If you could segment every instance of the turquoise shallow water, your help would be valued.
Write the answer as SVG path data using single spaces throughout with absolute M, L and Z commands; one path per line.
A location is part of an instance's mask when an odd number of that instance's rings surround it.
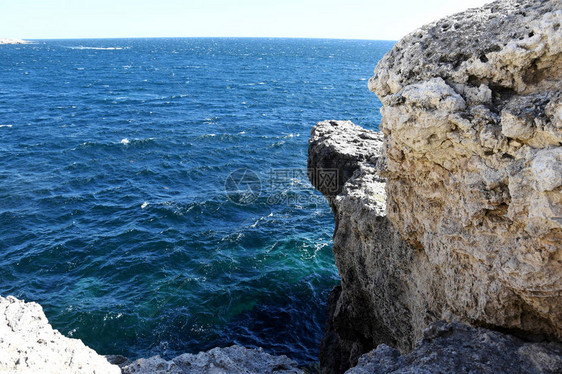
M 313 123 L 326 119 L 348 119 L 375 130 L 380 119 L 378 98 L 367 90 L 367 80 L 378 60 L 392 47 L 393 42 L 369 41 L 274 39 L 114 39 L 110 40 L 55 40 L 0 48 L 0 295 L 12 295 L 42 304 L 53 326 L 68 336 L 79 338 L 102 354 L 122 354 L 133 358 L 158 354 L 169 356 L 237 343 L 249 346 L 263 346 L 269 353 L 286 354 L 302 363 L 315 362 L 325 317 L 325 304 L 328 292 L 339 281 L 330 247 L 334 221 L 326 201 L 310 187 L 305 174 L 308 136 Z M 238 169 L 250 170 L 254 179 L 233 192 L 227 176 Z

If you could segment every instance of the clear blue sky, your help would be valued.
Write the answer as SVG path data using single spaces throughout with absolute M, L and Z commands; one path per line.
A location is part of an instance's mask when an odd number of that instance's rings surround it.
M 488 0 L 268 0 L 64 0 L 3 0 L 0 6 L 0 37 L 36 39 L 59 38 L 163 37 L 220 36 L 346 38 L 396 40 L 419 26 L 446 15 L 487 3 Z

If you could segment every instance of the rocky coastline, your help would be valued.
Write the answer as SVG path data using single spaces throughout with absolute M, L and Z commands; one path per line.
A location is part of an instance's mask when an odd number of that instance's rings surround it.
M 0 372 L 55 373 L 112 374 L 122 373 L 127 374 L 180 373 L 203 374 L 218 373 L 281 374 L 304 374 L 302 370 L 297 367 L 297 363 L 284 356 L 272 356 L 260 349 L 250 349 L 238 346 L 216 348 L 197 354 L 183 354 L 169 361 L 157 356 L 139 359 L 133 362 L 122 356 L 102 356 L 87 346 L 80 340 L 66 337 L 51 327 L 40 305 L 33 302 L 25 302 L 10 296 L 6 298 L 0 296 Z
M 342 280 L 328 299 L 328 321 L 320 350 L 320 371 L 325 374 L 474 372 L 503 373 L 562 373 L 562 91 L 562 2 L 558 0 L 502 0 L 431 23 L 403 38 L 378 64 L 368 86 L 383 102 L 380 132 L 366 130 L 348 121 L 321 121 L 311 131 L 308 161 L 309 170 L 337 172 L 337 186 L 327 186 L 312 176 L 311 183 L 327 197 L 335 218 L 333 253 Z M 284 356 L 271 356 L 262 350 L 233 346 L 165 360 L 157 356 L 132 362 L 121 356 L 101 356 L 78 340 L 65 337 L 50 326 L 39 304 L 0 296 L 0 372 L 145 373 L 305 373 L 295 362 Z
M 329 321 L 321 348 L 320 363 L 324 373 L 341 373 L 359 362 L 361 355 L 384 343 L 407 355 L 419 346 L 429 325 L 444 320 L 502 332 L 529 341 L 559 343 L 562 337 L 562 132 L 561 69 L 562 64 L 561 1 L 498 1 L 427 25 L 402 39 L 378 64 L 368 86 L 382 101 L 380 133 L 370 132 L 348 122 L 329 121 L 319 123 L 312 131 L 309 146 L 309 168 L 339 170 L 338 192 L 330 195 L 315 179 L 310 181 L 328 198 L 336 220 L 333 251 L 342 281 L 329 298 Z
M 19 39 L 0 38 L 0 45 L 19 44 L 31 44 L 31 42 L 25 40 Z

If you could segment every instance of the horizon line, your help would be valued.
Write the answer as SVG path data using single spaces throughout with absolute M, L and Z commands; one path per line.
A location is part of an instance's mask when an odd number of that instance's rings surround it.
M 381 41 L 396 42 L 400 39 L 392 40 L 394 39 L 379 39 L 357 38 L 349 38 L 341 37 L 343 38 L 329 37 L 308 37 L 262 36 L 129 36 L 125 37 L 65 37 L 43 38 L 4 38 L 7 39 L 22 40 L 26 41 L 69 40 L 104 40 L 111 39 L 109 40 L 126 39 L 210 39 L 214 38 L 221 39 L 305 39 L 328 40 L 351 40 L 374 41 Z

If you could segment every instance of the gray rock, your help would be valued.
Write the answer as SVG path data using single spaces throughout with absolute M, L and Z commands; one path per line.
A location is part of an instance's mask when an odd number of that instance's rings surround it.
M 514 0 L 497 2 L 434 22 L 403 38 L 379 63 L 368 85 L 383 101 L 381 128 L 385 140 L 382 145 L 363 138 L 381 138 L 347 122 L 322 122 L 313 129 L 309 146 L 309 169 L 338 169 L 341 180 L 334 194 L 328 194 L 319 177 L 310 181 L 327 196 L 335 216 L 334 253 L 343 284 L 331 297 L 329 321 L 321 350 L 321 365 L 326 373 L 338 373 L 355 364 L 359 355 L 384 343 L 405 353 L 412 350 L 428 325 L 442 319 L 513 331 L 525 338 L 540 340 L 562 340 L 562 79 L 562 1 Z
M 410 85 L 430 81 L 438 76 L 450 84 L 458 84 L 467 91 L 463 93 L 474 103 L 487 101 L 492 99 L 480 85 L 484 85 L 493 90 L 510 89 L 520 93 L 543 91 L 545 86 L 555 89 L 560 75 L 560 52 L 562 48 L 562 34 L 560 30 L 560 19 L 562 8 L 561 0 L 507 0 L 492 2 L 480 8 L 471 9 L 429 24 L 411 33 L 399 41 L 394 47 L 379 63 L 369 83 L 370 88 L 380 96 L 388 99 Z
M 412 332 L 413 324 L 422 326 L 421 331 L 430 323 L 425 315 L 417 311 L 438 310 L 439 304 L 433 304 L 439 294 L 439 286 L 431 276 L 432 267 L 424 253 L 405 242 L 385 215 L 385 179 L 379 176 L 378 170 L 385 167 L 382 157 L 382 134 L 360 128 L 350 122 L 327 121 L 318 123 L 313 129 L 309 143 L 309 168 L 324 169 L 342 168 L 338 196 L 327 196 L 335 217 L 335 226 L 333 250 L 342 281 L 341 288 L 334 289 L 329 299 L 329 318 L 320 350 L 320 364 L 324 373 L 341 373 L 355 364 L 360 356 L 383 342 L 391 346 L 406 346 L 412 348 L 417 339 Z M 310 179 L 312 183 L 322 191 L 319 180 Z
M 267 374 L 271 373 L 280 374 L 300 374 L 305 372 L 297 368 L 297 363 L 284 356 L 273 356 L 266 353 L 261 349 L 250 349 L 235 345 L 227 348 L 216 348 L 197 354 L 184 354 L 168 361 L 156 356 L 146 359 L 140 359 L 122 368 L 124 374 L 206 374 Z
M 433 23 L 405 37 L 378 64 L 369 84 L 383 102 L 381 129 L 385 136 L 384 150 L 387 203 L 388 218 L 406 241 L 423 252 L 429 261 L 427 276 L 439 282 L 442 296 L 433 296 L 432 307 L 417 310 L 431 319 L 453 316 L 463 321 L 520 330 L 524 333 L 562 339 L 562 79 L 562 2 L 558 0 L 543 1 L 519 0 L 495 2 Z M 413 335 L 419 337 L 423 324 L 411 326 Z M 399 344 L 400 349 L 409 349 L 408 344 Z
M 382 133 L 366 130 L 348 121 L 325 121 L 312 128 L 309 144 L 309 152 L 308 161 L 309 177 L 312 184 L 330 200 L 342 192 L 343 187 L 362 163 L 370 163 L 374 168 L 381 153 L 382 147 Z M 336 172 L 336 186 L 326 185 L 321 176 L 331 171 Z
M 0 296 L 0 372 L 55 373 L 65 373 L 116 374 L 121 372 L 118 366 L 112 365 L 102 356 L 86 346 L 79 340 L 65 337 L 51 327 L 40 305 L 32 302 L 27 303 L 10 296 L 6 298 Z
M 275 356 L 265 353 L 262 348 L 250 349 L 238 346 L 223 348 L 216 348 L 197 354 L 184 354 L 168 361 L 156 356 L 147 359 L 142 358 L 132 362 L 124 356 L 117 355 L 101 356 L 78 340 L 65 337 L 51 327 L 40 305 L 36 303 L 27 303 L 10 296 L 4 298 L 0 296 L 0 372 L 57 373 L 77 373 L 100 374 L 136 373 L 151 374 L 161 373 L 218 374 L 304 374 L 296 362 L 284 356 Z
M 401 356 L 399 351 L 383 344 L 360 358 L 357 366 L 347 371 L 346 374 L 386 374 L 391 373 L 398 374 L 415 373 L 424 374 L 447 373 L 484 373 L 495 374 L 499 373 L 522 374 L 556 374 L 562 372 L 562 345 L 555 343 L 533 343 L 525 342 L 512 336 L 482 328 L 476 328 L 457 323 L 446 323 L 442 321 L 435 323 L 425 330 L 423 339 L 412 353 Z
M 126 366 L 132 363 L 132 361 L 128 358 L 124 356 L 120 355 L 105 355 L 104 357 L 106 358 L 109 363 L 122 367 Z

